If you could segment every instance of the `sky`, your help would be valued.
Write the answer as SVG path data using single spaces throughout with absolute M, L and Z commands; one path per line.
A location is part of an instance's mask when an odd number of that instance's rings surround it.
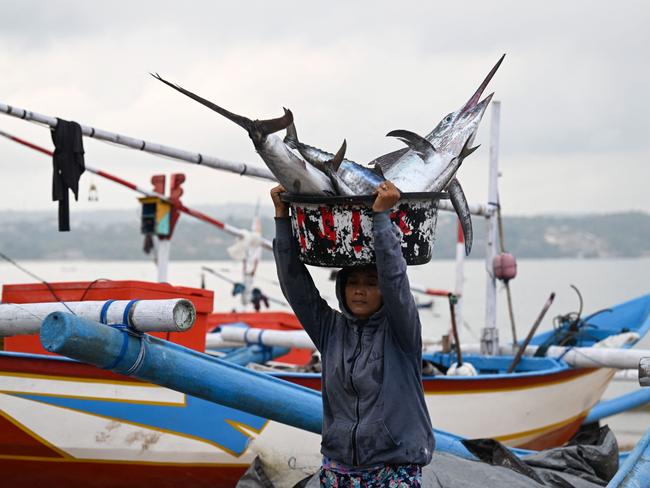
M 490 1 L 448 2 L 370 1 L 340 2 L 263 1 L 229 2 L 214 1 L 168 2 L 3 1 L 0 22 L 0 102 L 146 140 L 250 164 L 263 165 L 246 133 L 233 123 L 151 78 L 153 71 L 237 113 L 258 119 L 280 116 L 284 106 L 292 109 L 301 141 L 335 152 L 346 138 L 349 158 L 361 163 L 403 146 L 385 133 L 402 128 L 426 135 L 445 115 L 463 105 L 498 58 L 506 52 L 506 59 L 489 87 L 501 103 L 499 154 L 499 192 L 505 215 L 607 213 L 633 210 L 650 211 L 646 189 L 650 178 L 650 104 L 646 95 L 650 80 L 650 3 L 642 1 Z M 86 163 L 148 187 L 152 174 L 180 172 L 187 174 L 183 199 L 185 205 L 267 202 L 271 182 L 242 177 L 85 139 Z M 57 210 L 51 199 L 51 164 L 48 158 L 0 138 L 0 210 Z M 72 210 L 136 208 L 134 193 L 86 173 L 82 176 L 80 201 L 72 203 Z M 483 145 L 463 165 L 458 174 L 470 202 L 486 202 L 491 116 L 487 112 L 476 140 Z M 46 128 L 0 114 L 0 130 L 52 148 L 50 134 Z M 90 184 L 98 187 L 99 202 L 88 202 Z

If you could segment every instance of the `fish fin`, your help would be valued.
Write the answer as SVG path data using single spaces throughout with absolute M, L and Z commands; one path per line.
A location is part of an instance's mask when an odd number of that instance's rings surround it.
M 458 157 L 462 160 L 463 160 L 477 150 L 480 146 L 480 144 L 474 147 L 469 147 L 469 139 L 467 140 L 465 144 Z
M 405 130 L 393 130 L 386 135 L 389 137 L 395 137 L 405 143 L 409 148 L 415 152 L 425 161 L 432 156 L 436 151 L 435 147 L 425 138 L 413 132 Z
M 284 140 L 285 144 L 294 149 L 298 149 L 299 142 L 296 129 L 293 121 L 286 129 L 286 134 Z
M 473 241 L 473 230 L 470 210 L 463 190 L 457 178 L 453 178 L 447 186 L 451 202 L 457 214 L 463 233 L 466 257 L 471 253 Z
M 347 144 L 345 138 L 342 145 L 338 151 L 333 158 L 326 162 L 325 164 L 333 168 L 334 172 L 338 171 L 338 170 L 345 156 L 345 153 L 347 148 Z
M 380 164 L 377 164 L 372 167 L 371 168 L 372 171 L 380 177 L 385 179 L 385 174 L 384 176 L 383 170 Z
M 266 136 L 270 134 L 286 128 L 293 122 L 293 116 L 290 110 L 284 108 L 284 115 L 280 118 L 264 120 L 252 120 L 246 117 L 235 114 L 179 86 L 164 79 L 156 73 L 151 73 L 152 76 L 167 85 L 206 106 L 212 110 L 227 118 L 246 130 L 251 138 L 255 141 L 263 140 Z
M 380 156 L 369 163 L 370 166 L 374 166 L 375 168 L 379 168 L 382 174 L 388 171 L 394 164 L 397 161 L 411 149 L 408 148 L 403 148 Z

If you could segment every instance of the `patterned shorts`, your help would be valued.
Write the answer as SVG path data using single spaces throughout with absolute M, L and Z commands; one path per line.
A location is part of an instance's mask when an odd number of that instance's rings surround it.
M 420 488 L 422 476 L 421 466 L 412 464 L 406 465 L 389 465 L 366 472 L 362 473 L 339 473 L 329 468 L 325 467 L 321 468 L 320 475 L 320 483 L 321 487 L 330 488 Z

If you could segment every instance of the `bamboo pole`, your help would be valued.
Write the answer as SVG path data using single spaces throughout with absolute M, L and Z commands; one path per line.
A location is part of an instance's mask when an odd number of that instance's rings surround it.
M 0 336 L 28 335 L 38 333 L 45 318 L 52 312 L 72 312 L 76 315 L 89 320 L 100 321 L 109 324 L 121 324 L 126 325 L 140 332 L 183 332 L 192 327 L 196 318 L 195 307 L 191 301 L 184 299 L 165 299 L 161 300 L 123 300 L 67 302 L 54 302 L 17 304 L 0 304 Z

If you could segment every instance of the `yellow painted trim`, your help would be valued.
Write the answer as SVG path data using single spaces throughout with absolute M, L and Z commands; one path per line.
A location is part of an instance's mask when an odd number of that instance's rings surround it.
M 54 381 L 66 381 L 86 383 L 113 384 L 127 386 L 153 388 L 165 388 L 151 383 L 143 382 L 139 380 L 137 382 L 131 381 L 110 380 L 100 379 L 81 378 L 73 376 L 57 376 L 33 374 L 0 371 L 0 376 L 6 376 L 30 378 L 43 379 Z
M 75 458 L 69 454 L 51 443 L 42 437 L 37 434 L 33 431 L 17 420 L 1 410 L 0 411 L 0 415 L 25 433 L 39 442 L 43 444 L 57 453 L 64 458 L 73 459 Z
M 214 466 L 215 468 L 224 467 L 249 467 L 248 463 L 216 463 L 212 462 L 198 463 L 161 462 L 149 461 L 110 460 L 100 459 L 76 458 L 67 459 L 63 458 L 52 458 L 33 456 L 0 455 L 0 460 L 11 460 L 28 461 L 51 462 L 84 463 L 119 464 L 130 464 L 158 466 L 163 465 L 168 466 L 191 467 L 203 467 Z
M 200 437 L 174 431 L 136 422 L 124 420 L 117 418 L 94 413 L 90 413 L 85 411 L 63 406 L 53 405 L 33 399 L 25 399 L 25 400 L 46 405 L 52 407 L 84 414 L 113 421 L 120 422 L 125 424 L 143 428 L 150 430 L 174 435 L 192 440 L 194 440 L 214 446 L 236 458 L 241 457 L 246 451 L 246 449 L 239 454 L 213 441 Z M 250 435 L 242 432 L 238 429 L 242 433 L 250 440 Z M 246 426 L 252 430 L 255 431 L 252 427 Z M 263 428 L 267 425 L 265 424 Z
M 271 420 L 267 419 L 262 426 L 258 430 L 246 424 L 227 419 L 224 421 L 229 424 L 233 428 L 249 438 L 251 437 L 247 431 L 245 430 L 249 430 L 258 434 L 261 434 Z
M 550 385 L 554 385 L 576 380 L 598 372 L 602 368 L 600 368 L 595 371 L 591 371 L 567 378 L 564 378 L 551 381 L 541 382 L 537 384 L 511 387 L 493 389 L 489 388 L 447 391 L 425 392 L 425 396 L 452 395 L 461 395 L 483 393 L 498 393 L 512 391 L 531 389 L 542 388 Z M 611 377 L 607 380 L 607 381 L 611 380 Z M 475 377 L 479 379 L 481 377 Z
M 494 437 L 495 440 L 501 441 L 505 441 L 512 440 L 518 438 L 525 437 L 537 434 L 541 434 L 550 431 L 552 431 L 565 426 L 577 420 L 582 417 L 586 417 L 590 409 L 586 409 L 579 414 L 562 421 L 551 424 L 538 428 L 506 435 Z
M 51 393 L 40 393 L 36 391 L 27 391 L 5 390 L 0 389 L 0 393 L 8 395 L 36 395 L 45 397 L 64 398 L 85 400 L 102 401 L 117 403 L 127 403 L 141 405 L 166 406 L 175 407 L 186 407 L 187 403 L 186 396 L 184 395 L 181 403 L 173 402 L 159 402 L 143 400 L 133 400 L 124 399 L 110 398 L 98 396 L 71 395 Z M 34 400 L 30 398 L 29 400 Z

